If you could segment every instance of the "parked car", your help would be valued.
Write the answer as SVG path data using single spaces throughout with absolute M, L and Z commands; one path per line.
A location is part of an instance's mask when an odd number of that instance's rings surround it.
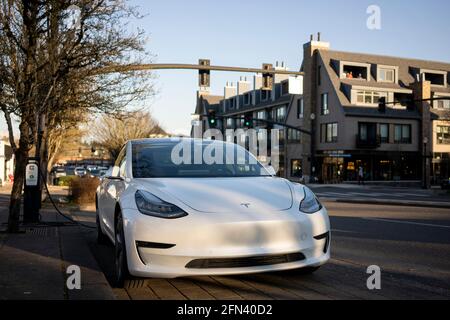
M 88 174 L 90 178 L 100 178 L 101 176 L 101 171 L 97 169 L 91 169 L 93 170 L 88 170 Z
M 59 167 L 54 167 L 51 171 L 50 175 L 52 179 L 53 185 L 57 185 L 58 183 L 59 178 L 64 177 L 67 175 L 66 171 L 64 167 L 58 166 Z
M 75 176 L 75 167 L 69 166 L 70 167 L 65 167 L 66 176 Z
M 313 272 L 330 259 L 330 224 L 327 211 L 310 189 L 305 186 L 274 176 L 275 171 L 266 169 L 247 151 L 238 145 L 217 141 L 158 139 L 145 139 L 128 142 L 120 153 L 113 169 L 98 187 L 96 195 L 96 217 L 99 243 L 110 241 L 115 244 L 115 278 L 117 286 L 128 285 L 129 276 L 171 278 L 184 276 L 240 274 L 302 268 L 304 273 Z M 205 151 L 207 147 L 230 149 L 235 160 L 239 154 L 239 161 L 219 161 L 223 163 L 201 164 L 174 163 L 171 152 L 180 143 L 190 144 L 191 150 Z
M 99 168 L 95 165 L 87 165 L 86 168 L 88 171 L 96 170 Z
M 76 167 L 74 171 L 75 175 L 81 177 L 83 177 L 87 175 L 87 170 L 83 167 Z

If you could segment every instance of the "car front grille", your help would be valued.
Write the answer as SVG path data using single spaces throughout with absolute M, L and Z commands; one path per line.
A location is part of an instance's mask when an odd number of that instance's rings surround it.
M 221 258 L 199 259 L 193 260 L 189 262 L 186 266 L 186 268 L 191 269 L 203 269 L 226 268 L 239 268 L 248 267 L 263 266 L 280 264 L 293 262 L 305 260 L 304 254 L 299 252 L 299 253 L 286 254 L 282 255 L 273 255 L 257 256 L 241 258 Z

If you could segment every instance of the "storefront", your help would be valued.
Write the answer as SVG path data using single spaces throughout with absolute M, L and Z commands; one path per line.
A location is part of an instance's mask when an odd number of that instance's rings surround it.
M 436 153 L 433 155 L 432 166 L 432 179 L 431 183 L 437 185 L 439 185 L 442 181 L 443 180 L 450 178 L 450 153 Z
M 347 152 L 341 151 L 332 153 L 323 153 L 318 156 L 321 176 L 320 175 L 319 180 L 324 183 L 337 183 L 345 181 L 357 181 L 360 168 L 363 168 L 364 180 L 369 181 L 413 181 L 421 179 L 422 164 L 420 153 L 384 152 L 369 153 Z

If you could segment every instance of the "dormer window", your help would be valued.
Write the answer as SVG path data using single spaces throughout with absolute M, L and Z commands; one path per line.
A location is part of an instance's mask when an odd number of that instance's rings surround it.
M 269 99 L 271 92 L 270 90 L 261 90 L 261 100 L 263 101 L 267 101 Z
M 235 103 L 235 98 L 230 98 L 228 101 L 228 108 L 230 109 L 234 109 L 236 104 Z
M 340 64 L 340 78 L 343 79 L 350 79 L 363 80 L 368 81 L 369 79 L 370 71 L 369 73 L 370 68 L 370 64 L 353 62 L 349 62 L 341 61 Z
M 377 81 L 379 82 L 390 83 L 398 83 L 398 77 L 399 69 L 397 66 L 383 65 L 377 65 L 373 66 L 377 69 L 373 70 L 376 72 Z
M 244 105 L 247 106 L 251 104 L 251 93 L 248 93 L 244 94 Z
M 387 82 L 391 83 L 395 82 L 395 69 L 381 68 L 380 67 L 378 77 L 378 81 L 383 82 Z
M 445 87 L 447 86 L 447 73 L 446 71 L 434 70 L 424 69 L 420 69 L 421 80 L 422 79 L 430 82 L 432 86 L 436 86 Z
M 430 81 L 432 85 L 443 86 L 445 85 L 445 75 L 443 74 L 427 72 L 424 73 L 425 79 L 426 81 Z

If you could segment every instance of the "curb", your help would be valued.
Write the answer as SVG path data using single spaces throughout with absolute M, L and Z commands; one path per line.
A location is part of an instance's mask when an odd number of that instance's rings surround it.
M 450 209 L 450 202 L 448 203 L 425 202 L 421 201 L 414 201 L 382 200 L 372 200 L 368 199 L 360 200 L 345 199 L 327 198 L 319 198 L 323 201 L 327 202 L 326 201 L 339 203 L 360 204 L 384 205 L 403 206 L 411 206 L 418 207 L 435 208 Z

